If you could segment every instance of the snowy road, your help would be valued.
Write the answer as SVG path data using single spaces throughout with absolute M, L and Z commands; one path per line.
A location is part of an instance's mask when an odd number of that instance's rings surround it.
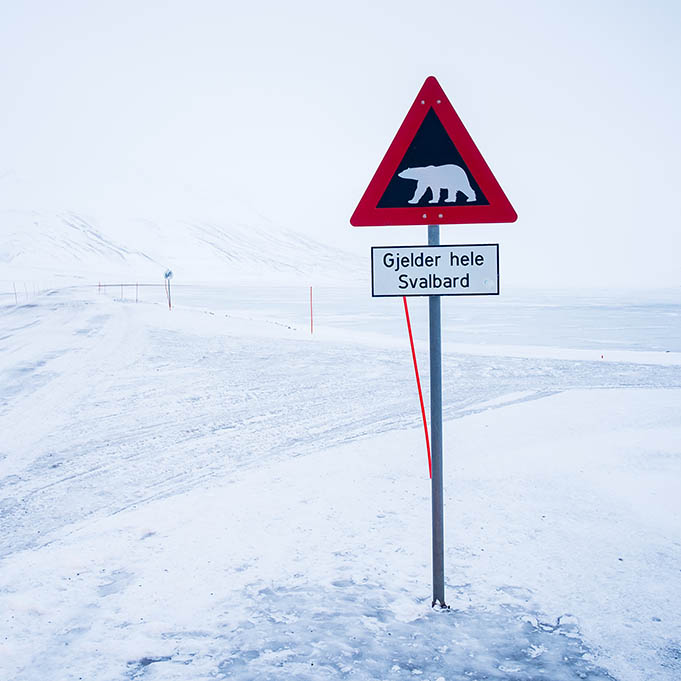
M 332 340 L 343 333 L 321 327 L 312 339 L 305 326 L 276 321 L 277 313 L 257 316 L 187 307 L 176 308 L 171 315 L 159 305 L 137 305 L 69 292 L 52 294 L 37 304 L 4 311 L 2 386 L 3 407 L 0 428 L 5 435 L 0 453 L 3 457 L 0 555 L 47 542 L 51 532 L 92 514 L 111 514 L 152 499 L 191 489 L 204 480 L 229 475 L 240 468 L 256 466 L 265 459 L 301 455 L 399 428 L 419 426 L 419 415 L 406 335 L 386 339 L 387 347 L 362 344 L 362 334 L 346 335 L 344 343 Z M 444 362 L 445 420 L 571 389 L 633 387 L 681 387 L 681 367 L 529 358 L 476 356 L 448 353 Z M 427 386 L 427 356 L 421 357 L 421 366 Z M 338 312 L 352 311 L 347 301 Z
M 425 461 L 411 358 L 398 300 L 372 309 L 357 292 L 320 292 L 315 336 L 310 336 L 304 304 L 259 293 L 249 300 L 186 288 L 171 314 L 159 301 L 130 302 L 80 288 L 37 297 L 31 305 L 0 308 L 0 554 L 8 579 L 0 591 L 14 610 L 5 639 L 16 679 L 48 679 L 59 666 L 74 664 L 63 678 L 128 679 L 140 678 L 280 678 L 274 670 L 286 661 L 289 678 L 364 678 L 412 673 L 436 681 L 438 669 L 465 670 L 466 661 L 450 649 L 448 626 L 427 615 L 414 595 L 428 589 L 428 557 L 413 546 L 426 546 L 428 498 Z M 552 679 L 609 678 L 580 636 L 583 628 L 621 680 L 675 679 L 678 621 L 670 623 L 663 601 L 641 590 L 635 598 L 626 590 L 667 580 L 681 548 L 669 544 L 678 510 L 648 510 L 669 501 L 668 488 L 681 472 L 675 448 L 679 423 L 673 407 L 681 388 L 681 359 L 671 339 L 681 336 L 679 306 L 582 309 L 571 303 L 564 311 L 565 326 L 558 330 L 559 308 L 545 316 L 517 305 L 511 318 L 499 308 L 476 307 L 456 308 L 457 320 L 445 317 L 445 329 L 466 327 L 444 357 L 445 415 L 453 480 L 448 505 L 468 504 L 450 531 L 466 532 L 448 540 L 448 560 L 458 580 L 447 586 L 462 614 L 453 625 L 481 656 L 468 670 L 482 678 L 544 679 L 539 661 L 551 659 Z M 155 574 L 161 565 L 176 564 L 190 579 L 226 592 L 227 621 L 207 601 L 205 627 L 188 613 L 180 630 L 159 612 L 144 623 L 143 646 L 128 627 L 134 586 L 146 563 L 155 576 L 139 594 L 145 604 L 174 600 L 179 585 Z M 584 490 L 581 474 L 597 481 L 607 468 L 609 480 L 621 473 L 647 481 L 627 516 L 617 508 L 618 491 Z M 589 563 L 589 536 L 597 537 L 610 562 L 624 543 L 636 572 L 620 583 L 610 564 Z M 121 630 L 121 647 L 99 673 L 93 649 Z M 423 380 L 427 384 L 423 306 L 412 305 Z M 638 604 L 613 630 L 611 646 L 597 628 L 627 602 Z M 60 596 L 63 580 L 75 580 L 77 555 L 90 575 L 76 594 Z M 540 535 L 548 543 L 531 556 L 538 573 L 527 569 L 529 545 Z M 320 622 L 316 639 L 306 638 L 304 623 L 311 616 Z M 643 643 L 628 633 L 632 617 L 642 623 Z M 509 562 L 506 569 L 488 561 L 480 546 Z M 501 662 L 483 657 L 489 647 L 507 650 Z M 70 658 L 57 646 L 79 641 L 82 648 Z M 30 641 L 38 612 L 44 645 Z M 426 656 L 430 639 L 438 642 L 442 660 Z M 221 535 L 239 539 L 227 559 Z M 316 676 L 306 667 L 315 655 L 325 671 Z M 334 623 L 328 623 L 319 599 L 333 605 Z M 577 598 L 580 575 L 594 584 Z M 343 517 L 346 500 L 363 515 Z M 209 566 L 225 562 L 226 582 Z M 215 516 L 201 531 L 191 519 Z M 523 507 L 529 494 L 544 512 Z M 494 497 L 509 516 L 498 515 L 489 500 Z M 267 612 L 248 610 L 261 599 L 267 602 Z M 372 569 L 383 574 L 383 585 L 372 582 Z M 413 520 L 394 515 L 401 503 Z M 508 516 L 519 525 L 504 536 Z M 405 531 L 413 549 L 399 549 Z M 345 638 L 353 627 L 360 646 Z M 669 595 L 681 594 L 678 584 L 669 584 Z M 644 321 L 665 318 L 658 329 Z M 52 606 L 36 606 L 31 593 Z M 579 544 L 580 558 L 565 551 Z M 335 532 L 324 521 L 346 525 Z M 537 348 L 541 337 L 555 342 Z

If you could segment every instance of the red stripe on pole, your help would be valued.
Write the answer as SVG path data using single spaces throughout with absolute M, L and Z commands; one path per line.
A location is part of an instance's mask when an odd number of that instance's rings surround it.
M 428 462 L 429 476 L 432 480 L 432 471 L 431 454 L 429 436 L 423 397 L 422 392 L 414 344 L 407 301 L 407 297 L 403 297 L 406 320 L 408 331 L 414 368 L 420 403 L 426 443 Z

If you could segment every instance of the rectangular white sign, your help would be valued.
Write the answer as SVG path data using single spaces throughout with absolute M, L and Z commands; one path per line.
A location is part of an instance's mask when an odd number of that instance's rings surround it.
M 498 244 L 475 244 L 469 245 L 409 246 L 395 247 L 372 247 L 372 297 L 447 295 L 499 295 Z

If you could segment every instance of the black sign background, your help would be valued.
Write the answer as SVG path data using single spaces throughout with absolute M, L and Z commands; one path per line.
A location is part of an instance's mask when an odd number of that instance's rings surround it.
M 490 205 L 440 121 L 437 115 L 431 107 L 383 195 L 377 205 L 378 208 L 392 208 L 428 205 L 432 206 L 477 205 Z M 413 197 L 417 185 L 416 181 L 400 178 L 398 173 L 407 168 L 414 168 L 454 164 L 464 169 L 470 183 L 476 194 L 476 200 L 469 202 L 461 192 L 457 192 L 456 202 L 444 202 L 449 198 L 447 190 L 440 191 L 439 203 L 430 203 L 433 193 L 429 188 L 417 204 L 410 204 L 409 200 Z

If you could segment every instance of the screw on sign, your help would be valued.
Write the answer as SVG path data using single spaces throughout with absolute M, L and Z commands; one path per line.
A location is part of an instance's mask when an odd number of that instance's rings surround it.
M 391 253 L 400 251 L 400 247 L 372 248 L 372 296 L 403 296 L 407 315 L 406 296 L 429 296 L 430 391 L 431 430 L 430 451 L 432 507 L 433 604 L 446 609 L 444 583 L 444 535 L 442 446 L 441 295 L 499 295 L 498 244 L 479 244 L 472 246 L 440 246 L 440 224 L 514 223 L 517 214 L 436 79 L 431 76 L 424 83 L 350 219 L 354 227 L 409 225 L 428 225 L 428 247 L 407 246 L 399 258 Z

